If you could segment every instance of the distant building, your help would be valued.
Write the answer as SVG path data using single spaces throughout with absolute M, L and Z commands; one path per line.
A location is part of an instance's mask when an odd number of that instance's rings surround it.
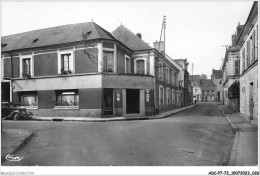
M 200 80 L 200 75 L 191 75 L 190 74 L 189 79 L 191 82 L 191 84 L 193 88 L 193 99 L 196 99 L 197 102 L 202 101 L 201 97 L 201 93 Z
M 179 65 L 180 65 L 181 69 L 179 74 L 178 77 L 180 87 L 182 87 L 183 91 L 183 105 L 181 106 L 186 106 L 192 103 L 191 101 L 190 103 L 190 99 L 189 97 L 191 93 L 189 93 L 189 88 L 191 85 L 190 81 L 189 83 L 189 79 L 188 64 L 187 59 L 174 59 L 175 62 Z
M 253 120 L 258 119 L 258 2 L 255 0 L 243 29 L 238 37 L 236 44 L 240 49 L 239 55 L 240 61 L 240 67 L 239 71 L 240 77 L 239 82 L 240 80 L 240 112 L 244 114 L 248 119 Z
M 216 101 L 217 97 L 216 92 L 216 87 L 214 83 L 211 79 L 200 79 L 200 81 L 201 93 L 202 91 L 201 96 L 202 101 Z
M 223 75 L 222 70 L 217 70 L 213 69 L 212 72 L 211 79 L 216 86 L 216 92 L 217 96 L 216 101 L 218 101 L 223 102 L 222 87 L 222 77 Z
M 222 67 L 223 75 L 222 80 L 222 84 L 223 88 L 222 89 L 223 101 L 225 105 L 229 105 L 230 101 L 228 97 L 228 89 L 235 81 L 239 81 L 240 71 L 240 66 L 239 68 L 240 63 L 239 56 L 240 58 L 239 47 L 237 46 L 231 46 L 226 49 L 226 51 L 224 61 Z

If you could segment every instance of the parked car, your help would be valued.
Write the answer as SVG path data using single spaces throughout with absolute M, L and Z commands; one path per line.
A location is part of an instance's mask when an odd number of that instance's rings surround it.
M 7 120 L 31 120 L 33 114 L 31 112 L 27 112 L 26 108 L 22 108 L 20 107 L 21 105 L 17 103 L 7 102 L 2 102 L 1 107 L 1 118 L 5 118 Z

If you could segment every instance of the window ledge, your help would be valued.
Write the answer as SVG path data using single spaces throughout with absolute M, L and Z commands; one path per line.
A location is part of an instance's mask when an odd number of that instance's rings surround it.
M 38 109 L 38 106 L 21 106 L 21 108 L 32 109 Z
M 79 109 L 79 106 L 55 106 L 54 109 Z

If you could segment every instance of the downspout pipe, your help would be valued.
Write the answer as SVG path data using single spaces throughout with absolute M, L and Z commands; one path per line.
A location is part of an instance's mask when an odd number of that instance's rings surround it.
M 154 115 L 156 115 L 156 65 L 155 67 L 156 63 L 155 65 L 156 61 L 155 52 L 154 53 L 154 61 L 153 59 L 154 63 L 154 76 L 153 80 L 154 86 Z M 150 56 L 149 53 L 148 51 L 148 56 Z M 153 51 L 155 51 L 154 49 Z

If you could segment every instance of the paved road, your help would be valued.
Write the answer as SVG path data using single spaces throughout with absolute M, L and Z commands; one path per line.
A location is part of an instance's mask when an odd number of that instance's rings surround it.
M 18 162 L 5 161 L 2 165 L 55 166 L 87 166 L 100 165 L 141 166 L 208 166 L 227 165 L 232 146 L 234 135 L 227 121 L 218 108 L 216 103 L 199 103 L 193 108 L 163 119 L 149 120 L 125 121 L 103 122 L 71 122 L 21 121 L 17 122 L 11 121 L 5 121 L 2 128 L 22 128 L 35 131 L 35 135 L 29 143 L 21 150 L 16 154 L 24 159 Z

